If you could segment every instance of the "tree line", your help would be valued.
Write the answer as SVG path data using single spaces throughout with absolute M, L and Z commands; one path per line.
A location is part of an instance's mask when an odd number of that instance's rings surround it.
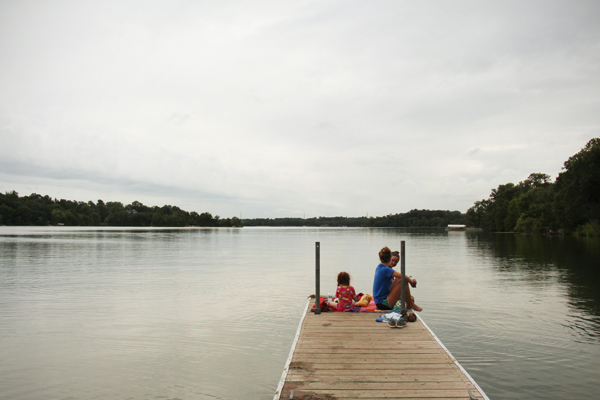
M 466 224 L 466 214 L 456 211 L 430 210 L 419 210 L 415 209 L 406 213 L 390 214 L 386 216 L 376 217 L 341 217 L 343 216 L 331 217 L 297 218 L 286 217 L 282 218 L 267 218 L 245 219 L 243 222 L 245 226 L 285 226 L 298 227 L 302 226 L 319 227 L 445 227 L 449 224 Z
M 466 214 L 456 211 L 414 209 L 406 213 L 391 214 L 379 217 L 264 218 L 247 219 L 243 221 L 236 217 L 223 219 L 206 212 L 200 213 L 186 211 L 171 205 L 149 207 L 137 201 L 127 205 L 117 202 L 60 200 L 34 193 L 28 196 L 20 197 L 16 191 L 0 194 L 0 225 L 49 225 L 86 226 L 146 226 L 165 227 L 200 226 L 205 227 L 262 226 L 401 227 L 444 227 L 450 224 L 465 224 L 490 231 L 502 231 L 530 233 L 562 233 L 592 236 L 600 236 L 600 138 L 593 138 L 579 152 L 565 161 L 563 170 L 553 183 L 545 173 L 533 173 L 517 184 L 510 183 L 502 184 L 491 191 L 489 198 L 476 201 Z
M 298 227 L 306 226 L 315 227 L 341 227 L 345 226 L 350 227 L 360 227 L 364 226 L 365 217 L 323 217 L 303 218 L 293 217 L 271 218 L 266 218 L 244 219 L 244 226 L 275 226 Z
M 458 211 L 412 210 L 406 213 L 392 214 L 380 217 L 355 217 L 275 218 L 260 218 L 240 220 L 236 217 L 222 219 L 207 212 L 199 214 L 194 211 L 188 212 L 176 206 L 167 205 L 150 207 L 136 201 L 124 206 L 121 202 L 105 202 L 101 200 L 84 202 L 53 198 L 34 193 L 28 196 L 20 196 L 16 191 L 0 193 L 0 225 L 30 225 L 103 226 L 176 227 L 190 226 L 211 227 L 273 226 L 350 227 L 444 227 L 450 224 L 466 224 L 466 215 Z
M 167 205 L 150 207 L 136 201 L 124 206 L 121 202 L 106 202 L 99 200 L 95 203 L 91 201 L 86 202 L 61 199 L 53 199 L 47 195 L 43 196 L 35 193 L 20 197 L 16 191 L 0 194 L 0 225 L 37 225 L 96 226 L 175 227 L 193 226 L 212 227 L 223 227 L 242 226 L 241 221 L 237 217 L 222 219 L 207 212 L 200 213 L 185 211 L 176 206 Z
M 406 213 L 392 214 L 381 217 L 370 217 L 365 226 L 374 227 L 446 227 L 450 224 L 466 224 L 466 214 L 459 211 L 413 209 Z
M 542 173 L 531 173 L 528 178 L 516 184 L 510 183 L 502 184 L 491 191 L 489 198 L 478 201 L 467 211 L 467 220 L 469 225 L 491 231 L 504 231 L 530 233 L 563 233 L 587 236 L 600 236 L 600 138 L 593 138 L 579 152 L 569 158 L 554 182 L 551 182 L 549 175 Z

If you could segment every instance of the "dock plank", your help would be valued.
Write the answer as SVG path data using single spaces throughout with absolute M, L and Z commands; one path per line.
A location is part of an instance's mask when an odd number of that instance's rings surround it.
M 390 328 L 384 323 L 374 321 L 380 314 L 373 313 L 324 313 L 317 315 L 308 311 L 299 329 L 299 335 L 280 392 L 276 395 L 277 399 L 386 399 L 469 399 L 469 390 L 478 399 L 486 399 L 477 386 L 419 319 L 401 329 Z

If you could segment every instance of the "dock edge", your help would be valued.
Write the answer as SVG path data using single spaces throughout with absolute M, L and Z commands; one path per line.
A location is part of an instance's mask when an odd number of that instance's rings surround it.
M 273 400 L 279 400 L 287 375 L 291 361 L 292 360 L 299 337 L 303 322 L 307 314 L 311 300 L 311 298 L 308 298 L 306 306 L 299 323 L 294 340 L 289 353 L 281 378 L 274 396 Z
M 421 322 L 430 333 L 437 342 L 444 350 L 451 359 L 455 364 L 465 375 L 475 387 L 485 400 L 490 400 L 489 398 L 481 388 L 465 369 L 460 364 L 451 353 L 445 346 L 441 341 L 429 327 L 422 318 L 423 317 L 419 316 Z
M 280 396 L 285 382 L 291 361 L 293 357 L 300 334 L 303 322 L 306 317 L 310 304 L 311 299 L 309 298 L 306 305 L 298 326 L 294 340 L 292 345 L 280 380 L 276 391 L 273 400 L 280 400 Z M 475 387 L 485 400 L 490 400 L 489 398 L 477 383 L 471 376 L 462 366 L 425 322 L 421 316 L 419 316 L 420 320 L 423 325 L 451 359 Z

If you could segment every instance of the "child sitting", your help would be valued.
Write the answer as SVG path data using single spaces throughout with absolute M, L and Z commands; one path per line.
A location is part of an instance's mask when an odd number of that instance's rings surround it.
M 359 300 L 358 296 L 356 295 L 355 290 L 350 284 L 350 275 L 346 272 L 340 272 L 337 277 L 337 281 L 338 285 L 335 296 L 338 300 L 337 303 L 333 301 L 328 302 L 328 306 L 334 311 L 344 311 L 352 308 L 357 300 Z

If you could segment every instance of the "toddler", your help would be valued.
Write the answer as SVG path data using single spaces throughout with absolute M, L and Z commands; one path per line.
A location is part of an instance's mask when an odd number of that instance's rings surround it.
M 335 296 L 338 300 L 337 304 L 334 300 L 328 303 L 329 307 L 333 310 L 344 311 L 353 307 L 358 298 L 353 287 L 354 286 L 350 286 L 350 275 L 346 272 L 340 272 L 337 277 L 337 281 L 338 285 Z

